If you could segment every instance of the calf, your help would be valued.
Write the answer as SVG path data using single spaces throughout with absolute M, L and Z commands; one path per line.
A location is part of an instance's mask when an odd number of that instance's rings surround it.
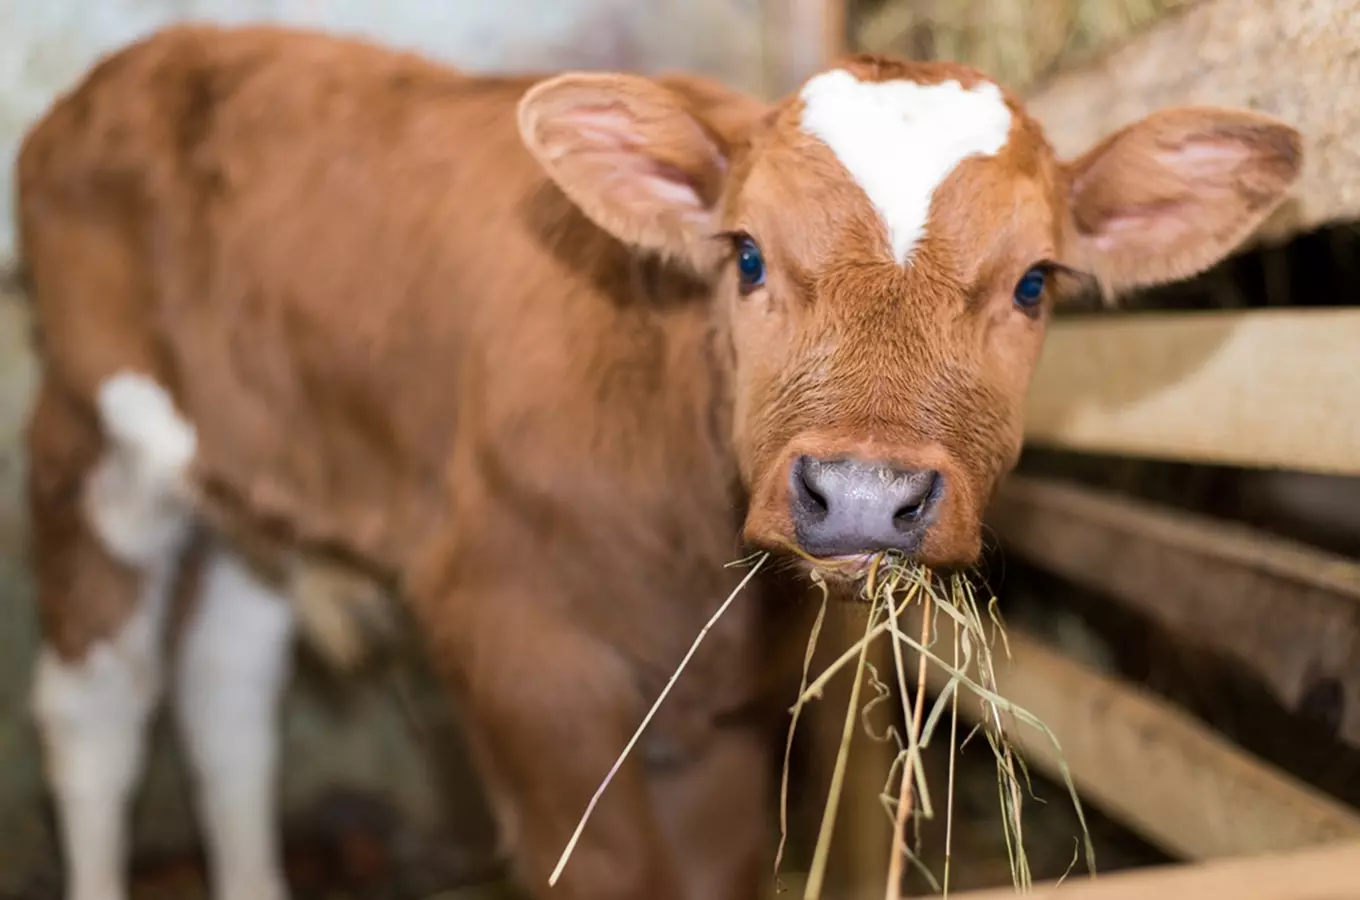
M 319 565 L 344 567 L 404 598 L 461 708 L 524 881 L 538 894 L 587 801 L 701 625 L 742 575 L 724 564 L 760 547 L 787 563 L 722 620 L 601 802 L 552 897 L 649 900 L 756 897 L 767 849 L 766 682 L 803 554 L 839 560 L 850 578 L 873 553 L 896 549 L 937 567 L 970 563 L 979 552 L 981 510 L 1020 450 L 1023 397 L 1055 299 L 1090 278 L 1110 292 L 1189 275 L 1225 256 L 1279 203 L 1300 169 L 1299 135 L 1262 114 L 1182 108 L 1139 121 L 1070 162 L 1060 162 L 1015 97 L 965 66 L 852 56 L 772 106 L 696 77 L 593 73 L 475 78 L 360 42 L 272 28 L 175 27 L 105 59 L 29 132 L 18 161 L 20 227 L 41 336 L 42 380 L 29 431 L 36 562 L 45 627 L 34 697 L 75 900 L 123 897 L 124 810 L 139 769 L 145 724 L 167 681 L 162 646 L 171 593 L 191 597 L 172 693 L 194 767 L 218 899 L 267 900 L 284 896 L 271 815 L 276 701 L 286 678 L 295 585 Z

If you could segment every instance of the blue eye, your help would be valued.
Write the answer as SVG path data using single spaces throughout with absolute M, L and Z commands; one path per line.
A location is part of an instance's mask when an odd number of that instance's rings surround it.
M 737 265 L 740 278 L 740 285 L 743 291 L 750 291 L 762 285 L 765 279 L 765 265 L 760 251 L 755 242 L 748 237 L 742 237 L 738 243 Z
M 1042 298 L 1046 282 L 1046 273 L 1044 269 L 1036 267 L 1027 271 L 1017 284 L 1014 293 L 1014 300 L 1017 305 L 1027 309 L 1036 306 Z

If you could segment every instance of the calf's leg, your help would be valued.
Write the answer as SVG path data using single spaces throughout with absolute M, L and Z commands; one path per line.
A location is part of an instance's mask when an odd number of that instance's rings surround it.
M 697 758 L 655 772 L 651 778 L 651 792 L 658 819 L 679 866 L 686 900 L 754 900 L 761 895 L 769 833 L 770 732 L 753 722 L 715 728 Z
M 514 837 L 517 873 L 531 896 L 559 900 L 682 900 L 679 878 L 652 810 L 640 756 L 629 756 L 601 798 L 557 884 L 549 888 L 548 879 L 590 799 L 647 710 L 624 658 L 552 610 L 541 596 L 511 594 L 503 589 L 484 592 L 462 589 L 444 602 L 416 603 L 416 612 L 470 719 L 478 761 L 492 785 L 503 825 Z
M 294 618 L 288 599 L 249 568 L 243 559 L 219 544 L 209 550 L 198 580 L 197 601 L 186 623 L 178 653 L 174 697 L 178 722 L 197 782 L 199 811 L 206 833 L 214 900 L 281 900 L 288 895 L 282 875 L 275 811 L 275 788 L 278 759 L 278 705 L 289 677 Z
M 28 428 L 29 490 L 35 568 L 45 642 L 39 656 L 31 701 L 44 747 L 47 777 L 56 802 L 70 900 L 120 900 L 125 896 L 126 810 L 141 768 L 146 725 L 162 693 L 164 626 L 179 557 L 191 526 L 189 511 L 174 489 L 192 452 L 192 429 L 178 417 L 164 392 L 148 379 L 130 375 L 106 384 L 93 411 L 49 380 L 41 387 Z

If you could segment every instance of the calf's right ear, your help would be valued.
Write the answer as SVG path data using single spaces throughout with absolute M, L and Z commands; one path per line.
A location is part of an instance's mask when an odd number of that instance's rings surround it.
M 522 140 L 543 168 L 572 202 L 592 221 L 625 243 L 679 257 L 694 258 L 699 246 L 716 228 L 716 209 L 729 165 L 720 146 L 691 112 L 692 105 L 681 95 L 647 78 L 630 74 L 569 73 L 541 81 L 527 92 L 518 105 L 518 123 Z

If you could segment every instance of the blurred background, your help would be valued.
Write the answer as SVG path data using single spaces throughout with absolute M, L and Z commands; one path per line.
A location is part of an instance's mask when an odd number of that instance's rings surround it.
M 1016 641 L 1010 690 L 1055 729 L 1087 803 L 1101 870 L 1253 854 L 1360 836 L 1360 389 L 1360 157 L 1360 2 L 1352 0 L 337 0 L 0 0 L 0 159 L 7 171 L 28 125 L 103 54 L 174 20 L 275 21 L 364 35 L 474 70 L 582 68 L 694 69 L 766 97 L 782 94 L 839 52 L 865 50 L 974 63 L 1023 95 L 1061 153 L 1075 153 L 1109 131 L 1163 106 L 1194 102 L 1244 106 L 1283 117 L 1304 132 L 1309 158 L 1299 190 L 1247 249 L 1199 278 L 1104 306 L 1091 297 L 1061 314 L 1033 389 L 1029 448 L 1016 478 L 997 500 L 988 572 Z M 419 658 L 403 659 L 356 682 L 339 682 L 304 657 L 286 706 L 283 801 L 291 877 L 301 898 L 501 897 L 488 817 L 450 716 Z M 26 698 L 36 645 L 18 441 L 34 380 L 25 305 L 13 275 L 13 221 L 0 216 L 0 898 L 56 900 L 60 873 Z M 135 818 L 136 897 L 196 897 L 201 874 L 186 777 L 167 723 L 161 724 Z M 984 745 L 961 755 L 954 844 L 955 889 L 1010 884 L 990 753 Z M 876 797 L 887 762 L 862 740 L 853 801 L 844 807 L 835 887 L 849 897 L 881 883 L 886 825 Z M 1027 806 L 1026 844 L 1036 879 L 1060 877 L 1071 865 L 1078 826 L 1052 764 L 1035 745 L 1035 792 L 1044 802 Z M 938 867 L 943 841 L 938 822 L 924 826 L 925 862 Z M 927 763 L 942 785 L 946 757 L 935 751 Z

